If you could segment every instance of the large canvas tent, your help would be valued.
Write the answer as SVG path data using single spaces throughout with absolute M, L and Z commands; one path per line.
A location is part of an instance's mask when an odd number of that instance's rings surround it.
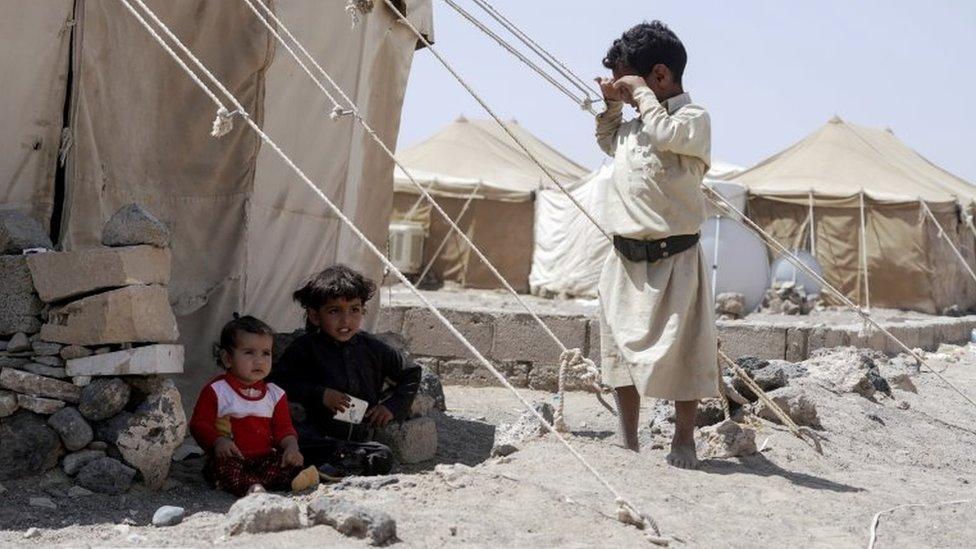
M 858 126 L 834 117 L 828 123 L 796 144 L 731 179 L 749 188 L 748 215 L 785 245 L 796 248 L 810 246 L 810 226 L 814 227 L 812 246 L 828 280 L 860 305 L 911 309 L 938 314 L 955 305 L 964 310 L 976 305 L 976 285 L 949 245 L 939 236 L 942 228 L 972 267 L 974 259 L 974 234 L 967 218 L 972 214 L 976 188 L 936 166 L 899 140 L 891 131 Z M 929 219 L 922 202 L 936 217 L 938 226 Z
M 301 326 L 301 315 L 289 295 L 309 274 L 338 260 L 378 277 L 380 264 L 269 149 L 239 119 L 232 132 L 216 140 L 209 135 L 215 112 L 212 104 L 118 1 L 83 0 L 0 3 L 0 69 L 6 75 L 0 119 L 0 208 L 24 210 L 50 227 L 60 227 L 60 244 L 67 250 L 99 245 L 102 224 L 121 206 L 136 201 L 171 226 L 174 267 L 170 295 L 188 353 L 187 373 L 180 380 L 189 398 L 214 371 L 208 352 L 222 324 L 236 311 L 261 317 L 283 332 Z M 232 0 L 148 0 L 148 4 L 241 101 L 254 118 L 376 244 L 385 244 L 392 201 L 392 163 L 351 117 L 329 120 L 331 106 L 243 2 Z M 417 40 L 381 1 L 353 28 L 343 1 L 292 0 L 270 3 L 279 16 L 360 107 L 365 118 L 392 149 L 395 145 L 406 83 Z M 405 0 L 400 6 L 415 26 L 429 35 L 432 29 L 430 0 Z M 61 156 L 63 173 L 55 176 Z
M 534 245 L 530 278 L 530 289 L 533 294 L 548 297 L 578 297 L 589 298 L 596 297 L 599 278 L 604 262 L 611 249 L 611 244 L 603 234 L 560 189 L 545 189 L 538 193 L 536 203 Z M 612 176 L 612 163 L 607 164 L 566 187 L 574 199 L 590 213 L 602 225 L 602 214 L 606 191 Z M 706 183 L 723 181 L 742 171 L 741 167 L 721 161 L 715 161 L 706 176 Z
M 538 191 L 553 184 L 545 174 L 494 120 L 469 120 L 461 117 L 421 143 L 398 152 L 398 158 L 417 182 L 423 185 L 453 219 L 457 219 L 469 197 L 474 197 L 468 209 L 460 219 L 459 225 L 517 291 L 527 291 L 533 246 L 534 197 Z M 450 230 L 440 215 L 431 208 L 405 173 L 398 169 L 395 173 L 394 219 L 412 218 L 428 227 L 423 261 L 425 265 L 434 258 L 439 244 L 447 235 L 447 243 L 434 261 L 431 271 L 434 279 L 454 281 L 471 288 L 499 288 L 498 281 L 459 238 L 449 235 Z M 587 170 L 537 138 L 515 121 L 510 121 L 507 126 L 560 183 L 570 185 L 586 175 Z

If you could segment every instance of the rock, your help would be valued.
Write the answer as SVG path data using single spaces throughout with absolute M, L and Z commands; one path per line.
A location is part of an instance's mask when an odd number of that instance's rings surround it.
M 83 466 L 77 474 L 76 481 L 79 485 L 95 492 L 113 495 L 125 493 L 129 488 L 136 473 L 135 470 L 112 458 L 102 457 L 93 460 Z
M 162 527 L 171 526 L 181 523 L 185 515 L 185 511 L 182 507 L 170 506 L 162 506 L 155 511 L 152 520 L 152 524 L 157 527 Z
M 63 408 L 52 415 L 48 420 L 48 424 L 59 434 L 66 449 L 70 451 L 74 451 L 79 450 L 87 446 L 93 439 L 93 432 L 90 426 L 85 420 L 76 408 Z
M 423 417 L 396 423 L 392 423 L 376 432 L 376 441 L 390 447 L 400 462 L 409 464 L 418 463 L 432 459 L 437 452 L 437 430 L 435 421 L 429 417 Z
M 29 503 L 31 506 L 45 508 L 55 510 L 59 507 L 49 498 L 45 497 L 33 497 L 29 499 Z
M 158 392 L 151 394 L 146 401 L 139 405 L 126 426 L 119 432 L 116 443 L 125 461 L 138 469 L 142 474 L 145 485 L 152 489 L 162 488 L 168 474 L 174 452 L 183 441 L 186 435 L 187 423 L 179 391 L 172 380 L 166 379 L 162 383 Z
M 133 415 L 131 412 L 123 411 L 117 415 L 107 420 L 94 423 L 95 431 L 95 439 L 114 446 L 116 443 L 120 432 L 127 427 Z
M 49 315 L 49 322 L 41 327 L 41 337 L 45 340 L 68 344 L 87 345 L 139 342 L 174 342 L 178 337 L 175 317 L 169 304 L 167 288 L 160 286 L 130 286 L 87 297 L 52 310 Z
M 52 398 L 74 403 L 79 401 L 81 394 L 81 388 L 66 382 L 38 375 L 9 368 L 5 368 L 0 373 L 0 386 L 13 391 L 24 394 Z
M 743 318 L 745 299 L 743 293 L 726 292 L 717 295 L 715 299 L 715 311 L 716 315 L 724 315 L 733 319 Z
M 64 367 L 64 361 L 58 356 L 37 356 L 33 359 L 35 363 L 51 367 L 61 368 Z
M 34 356 L 54 356 L 59 354 L 62 348 L 61 344 L 42 341 L 38 340 L 31 343 L 31 350 Z
M 494 443 L 491 452 L 491 456 L 505 456 L 518 451 L 526 440 L 541 436 L 548 432 L 536 416 L 526 410 L 514 424 L 501 423 L 495 430 Z M 554 408 L 549 402 L 535 404 L 535 408 L 547 422 L 552 423 L 554 418 Z
M 422 372 L 420 384 L 417 394 L 411 406 L 410 417 L 419 417 L 426 416 L 431 410 L 435 409 L 442 412 L 446 411 L 446 402 L 442 385 L 439 376 L 426 366 L 422 366 Z
M 46 230 L 36 219 L 18 211 L 10 210 L 0 212 L 0 254 L 10 255 L 21 254 L 24 250 L 36 248 L 53 249 L 53 244 Z
M 255 493 L 240 499 L 231 506 L 223 522 L 224 531 L 229 535 L 235 535 L 243 533 L 257 533 L 274 532 L 301 528 L 301 509 L 296 501 L 282 496 L 268 493 Z
M 85 347 L 76 345 L 70 345 L 62 348 L 60 352 L 61 358 L 67 361 L 69 360 L 91 356 L 94 353 L 89 349 Z
M 133 246 L 135 247 L 83 249 L 75 251 L 38 254 L 28 257 L 28 264 L 37 293 L 44 302 L 50 303 L 107 289 L 138 285 L 168 284 L 170 279 L 171 251 L 150 246 Z
M 17 401 L 20 408 L 31 411 L 38 414 L 47 415 L 53 414 L 65 407 L 65 401 L 22 394 L 17 394 Z
M 67 375 L 76 376 L 108 376 L 131 375 L 167 374 L 183 373 L 184 357 L 184 349 L 182 345 L 161 345 L 151 345 L 69 360 L 66 367 Z
M 815 402 L 798 387 L 784 387 L 768 393 L 769 398 L 774 402 L 799 426 L 810 426 L 818 429 L 822 427 L 819 418 Z M 773 422 L 780 423 L 779 418 L 761 401 L 753 405 L 756 415 Z
M 309 504 L 307 513 L 310 523 L 318 525 L 328 525 L 344 535 L 359 538 L 368 538 L 371 545 L 382 545 L 396 539 L 396 522 L 390 515 L 382 511 L 372 509 L 346 501 L 326 496 L 318 498 Z
M 869 350 L 860 350 L 854 347 L 842 347 L 830 349 L 819 349 L 813 352 L 810 358 L 803 363 L 807 368 L 811 377 L 827 388 L 840 393 L 857 393 L 869 399 L 878 389 L 890 394 L 890 389 L 881 377 L 875 359 L 885 360 L 884 356 Z
M 725 458 L 751 455 L 757 452 L 755 440 L 755 431 L 749 427 L 744 428 L 732 420 L 725 420 L 720 423 L 700 430 L 700 439 L 704 447 L 703 458 Z
M 17 402 L 16 394 L 8 391 L 0 391 L 0 418 L 6 417 L 12 415 L 17 410 L 19 406 Z
M 896 403 L 896 407 L 900 410 L 907 410 L 910 408 L 910 404 L 906 401 L 902 400 Z
M 40 531 L 35 527 L 31 527 L 26 530 L 23 535 L 23 539 L 32 539 L 40 536 Z
M 0 254 L 0 281 L 4 281 L 0 288 L 0 295 L 28 295 L 34 293 L 34 288 L 27 262 L 27 256 L 23 255 L 4 255 Z
M 70 488 L 67 492 L 67 496 L 71 498 L 75 498 L 91 496 L 95 493 L 83 487 L 75 485 Z
M 82 388 L 86 387 L 91 384 L 93 378 L 90 376 L 76 376 L 72 378 L 72 383 L 77 386 Z
M 130 387 L 120 378 L 100 378 L 94 380 L 82 389 L 78 410 L 84 417 L 92 421 L 101 421 L 114 416 L 124 409 L 129 400 L 130 394 Z
M 54 367 L 47 365 L 35 363 L 29 363 L 17 368 L 21 370 L 41 376 L 56 378 L 65 378 L 67 375 L 64 368 Z
M 95 450 L 103 451 L 107 450 L 108 446 L 107 442 L 97 440 L 89 443 L 88 449 Z
M 162 248 L 168 247 L 170 242 L 170 232 L 166 225 L 142 207 L 133 203 L 120 208 L 109 220 L 104 227 L 101 241 L 103 245 L 112 247 L 144 245 L 150 245 Z
M 703 401 L 699 404 L 696 416 L 696 427 L 703 427 L 717 424 L 725 420 L 724 409 L 719 399 L 709 399 Z
M 0 480 L 40 474 L 56 466 L 62 451 L 60 440 L 56 432 L 47 426 L 44 419 L 28 411 L 21 411 L 9 417 L 0 419 Z
M 16 334 L 9 340 L 6 351 L 9 353 L 25 352 L 31 350 L 31 344 L 27 335 L 21 332 Z
M 191 440 L 189 439 L 184 441 L 181 445 L 177 447 L 173 454 L 172 459 L 175 462 L 182 461 L 190 457 L 200 457 L 205 455 L 205 453 L 201 447 Z
M 64 456 L 61 465 L 63 472 L 70 476 L 74 476 L 88 463 L 100 458 L 105 457 L 105 452 L 97 450 L 88 449 L 71 453 Z

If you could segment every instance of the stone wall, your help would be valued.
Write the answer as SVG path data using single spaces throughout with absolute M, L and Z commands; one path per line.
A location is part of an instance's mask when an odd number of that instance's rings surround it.
M 551 391 L 556 390 L 559 350 L 529 315 L 474 310 L 441 309 L 445 315 L 515 386 Z M 748 356 L 797 362 L 805 359 L 816 349 L 849 346 L 873 349 L 893 356 L 903 351 L 881 333 L 862 334 L 860 325 L 801 325 L 754 320 L 717 321 L 722 349 L 733 358 Z M 478 386 L 494 386 L 500 384 L 427 309 L 414 306 L 389 306 L 382 309 L 376 331 L 397 333 L 406 341 L 407 349 L 418 361 L 438 374 L 444 383 Z M 976 326 L 976 316 L 954 318 L 940 317 L 886 323 L 885 327 L 910 347 L 933 351 L 942 343 L 960 344 L 969 341 L 970 333 Z M 580 349 L 599 364 L 599 321 L 595 318 L 577 314 L 547 314 L 539 315 L 567 347 Z M 583 388 L 577 380 L 570 380 L 569 389 L 574 390 Z
M 171 272 L 167 227 L 134 204 L 119 211 L 104 228 L 103 247 L 65 252 L 52 251 L 53 245 L 38 222 L 17 213 L 0 214 L 0 303 L 7 305 L 0 310 L 0 479 L 39 474 L 58 465 L 78 484 L 73 488 L 114 494 L 124 492 L 138 476 L 149 488 L 160 488 L 167 477 L 173 451 L 183 440 L 187 429 L 180 396 L 173 382 L 159 375 L 183 372 L 183 347 L 174 343 L 178 336 L 175 317 L 169 304 L 167 286 Z

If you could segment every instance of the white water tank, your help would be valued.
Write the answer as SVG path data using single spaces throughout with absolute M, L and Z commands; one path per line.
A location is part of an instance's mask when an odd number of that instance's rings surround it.
M 802 286 L 809 297 L 818 297 L 821 291 L 821 284 L 805 271 L 797 267 L 786 257 L 781 255 L 773 262 L 770 274 L 773 284 L 791 281 Z M 822 277 L 823 273 L 821 265 L 809 252 L 802 250 L 793 250 L 792 253 L 805 265 Z
M 727 200 L 737 210 L 744 213 L 747 201 L 747 188 L 741 184 L 724 181 L 706 179 L 705 184 Z M 710 200 L 707 201 L 709 208 L 709 213 L 713 215 L 717 213 L 724 213 L 714 209 Z M 737 218 L 740 217 L 732 212 L 728 212 L 731 217 Z
M 390 223 L 389 236 L 389 259 L 400 271 L 406 274 L 419 274 L 423 263 L 423 248 L 426 235 L 426 231 L 422 223 L 408 221 L 399 221 Z
M 710 266 L 712 270 L 708 273 L 715 295 L 728 292 L 741 293 L 744 297 L 745 313 L 751 313 L 760 306 L 765 291 L 769 288 L 769 261 L 763 241 L 750 230 L 735 220 L 723 217 L 711 217 L 701 226 L 701 243 L 706 265 Z

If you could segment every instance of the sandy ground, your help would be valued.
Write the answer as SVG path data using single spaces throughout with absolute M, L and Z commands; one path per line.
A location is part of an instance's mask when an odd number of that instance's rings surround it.
M 766 441 L 764 452 L 744 458 L 706 460 L 696 471 L 677 470 L 665 465 L 665 454 L 647 428 L 641 435 L 646 450 L 638 455 L 613 445 L 614 420 L 589 394 L 573 393 L 567 399 L 568 420 L 574 432 L 569 441 L 617 488 L 657 519 L 664 534 L 683 540 L 674 547 L 865 547 L 873 514 L 896 505 L 976 498 L 976 409 L 930 374 L 915 376 L 918 394 L 895 390 L 895 398 L 874 402 L 855 394 L 837 394 L 809 384 L 804 385 L 817 403 L 826 438 L 823 457 L 773 424 L 762 422 L 756 442 Z M 495 424 L 516 418 L 521 413 L 513 396 L 504 389 L 447 387 L 448 413 L 438 419 L 441 443 L 436 462 L 399 471 L 396 483 L 376 489 L 320 487 L 318 494 L 293 496 L 304 502 L 324 493 L 349 498 L 389 512 L 398 522 L 399 547 L 473 546 L 628 546 L 649 546 L 638 530 L 615 521 L 612 498 L 550 435 L 531 442 L 508 459 L 488 458 Z M 0 494 L 0 546 L 203 546 L 210 545 L 278 547 L 322 545 L 365 546 L 365 542 L 344 538 L 325 525 L 281 533 L 222 537 L 220 520 L 234 499 L 206 488 L 200 479 L 199 460 L 176 464 L 168 490 L 152 494 L 137 488 L 126 496 L 59 497 L 58 477 L 3 482 L 7 492 Z M 961 505 L 897 510 L 881 518 L 877 547 L 976 547 L 976 502 Z M 960 363 L 932 362 L 970 395 L 976 395 L 976 356 L 970 351 Z M 186 506 L 188 518 L 178 526 L 161 529 L 149 525 L 153 511 L 160 505 Z M 29 497 L 50 496 L 59 507 L 53 510 L 28 506 Z M 31 526 L 39 528 L 38 536 L 24 540 L 24 532 Z M 434 470 L 436 463 L 462 463 L 472 467 L 456 466 Z M 547 393 L 523 391 L 533 399 L 549 398 Z M 900 399 L 910 404 L 906 411 L 895 406 Z

